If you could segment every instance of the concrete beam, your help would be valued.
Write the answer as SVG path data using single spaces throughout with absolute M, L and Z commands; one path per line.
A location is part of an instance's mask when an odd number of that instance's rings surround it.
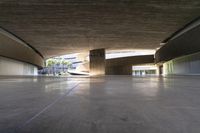
M 33 48 L 26 44 L 21 40 L 12 35 L 5 31 L 1 29 L 0 32 L 0 56 L 9 58 L 23 62 L 25 62 L 39 67 L 43 67 L 44 65 L 44 61 L 43 57 L 36 52 Z
M 144 55 L 142 56 L 137 56 L 127 57 L 111 59 L 107 59 L 106 62 L 106 74 L 109 75 L 131 75 L 132 73 L 132 66 L 135 65 L 145 64 L 154 63 L 154 55 Z
M 194 24 L 190 24 L 193 26 L 186 29 L 184 29 L 175 35 L 163 46 L 158 50 L 156 51 L 155 58 L 156 63 L 165 62 L 173 59 L 176 58 L 187 55 L 199 52 L 200 50 L 200 40 L 199 36 L 200 32 L 200 20 L 198 20 L 198 25 L 196 21 L 194 26 Z

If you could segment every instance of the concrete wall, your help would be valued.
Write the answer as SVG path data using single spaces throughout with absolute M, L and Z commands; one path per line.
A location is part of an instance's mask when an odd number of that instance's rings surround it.
M 37 75 L 37 68 L 40 67 L 44 66 L 44 60 L 41 54 L 31 46 L 22 40 L 21 40 L 14 35 L 2 29 L 0 29 L 0 75 Z
M 200 74 L 200 69 L 199 71 L 200 65 L 200 53 L 199 55 L 200 49 L 200 36 L 199 38 L 200 32 L 200 21 L 199 19 L 194 22 L 188 25 L 181 30 L 175 34 L 171 38 L 167 39 L 166 44 L 163 46 L 158 50 L 157 51 L 155 55 L 155 60 L 158 65 L 163 64 L 163 74 L 177 74 L 181 75 L 190 74 Z
M 90 53 L 89 58 L 90 56 L 90 75 L 105 75 L 105 49 L 98 49 L 94 50 L 91 50 Z
M 178 75 L 182 74 L 186 75 L 195 74 L 200 74 L 200 52 L 194 54 L 192 54 L 185 56 L 179 57 L 164 63 L 163 66 L 163 74 L 180 74 Z
M 128 65 L 122 66 L 124 65 L 117 65 L 119 66 L 106 67 L 106 75 L 132 75 L 132 65 Z
M 192 54 L 200 51 L 200 36 L 199 38 L 200 32 L 200 26 L 197 25 L 196 27 L 193 27 L 193 29 L 188 30 L 175 38 L 174 38 L 171 40 L 170 40 L 156 52 L 155 57 L 155 59 L 156 63 L 168 61 L 173 59 L 179 57 L 186 55 Z
M 0 56 L 7 57 L 16 60 L 29 63 L 30 64 L 36 65 L 36 66 L 40 67 L 44 66 L 44 60 L 42 56 L 33 48 L 21 40 L 10 33 L 7 32 L 2 29 L 0 29 Z
M 37 75 L 37 67 L 33 65 L 26 63 L 22 62 L 7 58 L 3 57 L 0 57 L 0 75 Z
M 142 56 L 138 56 L 124 57 L 120 58 L 108 59 L 106 61 L 106 75 L 132 75 L 132 66 L 134 65 L 145 64 L 154 63 L 154 55 L 144 55 Z

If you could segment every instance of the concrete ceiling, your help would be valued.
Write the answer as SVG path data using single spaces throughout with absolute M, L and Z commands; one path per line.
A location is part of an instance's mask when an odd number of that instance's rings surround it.
M 154 49 L 158 47 L 161 41 L 168 37 L 174 32 L 192 20 L 200 15 L 200 0 L 117 0 L 119 1 L 113 0 L 0 0 L 0 26 L 1 26 L 14 34 L 18 36 L 31 45 L 36 49 L 46 58 L 67 53 L 84 51 L 97 48 L 104 48 L 112 50 L 119 49 Z

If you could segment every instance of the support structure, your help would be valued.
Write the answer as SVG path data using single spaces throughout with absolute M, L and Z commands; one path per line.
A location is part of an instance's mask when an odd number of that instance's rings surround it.
M 150 64 L 154 64 L 154 55 L 143 55 L 139 56 L 123 57 L 119 58 L 109 59 L 106 60 L 106 75 L 132 75 L 132 67 L 133 65 Z
M 19 38 L 18 38 L 12 34 L 0 28 L 0 75 L 37 75 L 37 69 L 43 67 L 44 65 L 44 59 L 42 55 L 35 49 Z
M 90 75 L 94 76 L 105 75 L 105 49 L 94 49 L 96 50 L 91 50 L 90 53 L 89 58 L 90 56 Z
M 200 19 L 198 19 L 198 20 L 185 27 L 181 31 L 177 32 L 172 36 L 163 41 L 165 43 L 164 44 L 161 48 L 156 51 L 155 56 L 155 62 L 158 64 L 163 64 L 163 74 L 172 74 L 181 75 L 200 74 L 200 69 L 199 71 L 200 65 L 200 40 L 199 36 L 200 30 Z

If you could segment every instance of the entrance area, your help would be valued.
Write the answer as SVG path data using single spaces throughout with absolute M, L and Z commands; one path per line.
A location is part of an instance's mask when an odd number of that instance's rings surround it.
M 158 74 L 158 70 L 157 66 L 153 65 L 143 65 L 141 66 L 132 66 L 132 74 L 133 76 L 137 76 L 152 75 L 157 75 Z

